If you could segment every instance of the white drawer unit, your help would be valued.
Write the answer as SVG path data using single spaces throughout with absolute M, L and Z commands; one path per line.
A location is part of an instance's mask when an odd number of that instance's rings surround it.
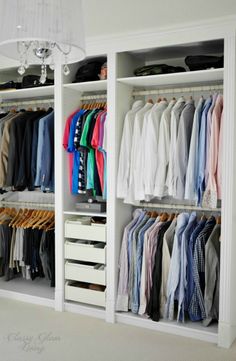
M 106 242 L 106 225 L 83 225 L 76 223 L 76 221 L 71 220 L 67 220 L 65 223 L 65 237 L 69 238 L 78 239 L 89 240 L 93 241 Z
M 72 241 L 67 240 L 65 243 L 65 258 L 75 260 L 89 262 L 104 264 L 106 263 L 106 246 L 102 243 L 95 244 L 91 245 L 87 245 L 83 243 L 72 242 Z
M 66 300 L 70 300 L 72 301 L 84 303 L 94 305 L 105 307 L 105 291 L 98 291 L 80 287 L 78 283 L 77 285 L 76 282 L 72 282 L 68 281 L 70 282 L 66 282 L 65 289 L 65 296 Z
M 105 271 L 105 267 L 103 265 L 103 270 L 98 268 L 102 266 L 98 264 L 96 264 L 91 266 L 89 265 L 79 264 L 70 262 L 66 262 L 65 267 L 65 277 L 67 280 L 71 280 L 84 282 L 96 284 L 105 285 L 106 283 Z

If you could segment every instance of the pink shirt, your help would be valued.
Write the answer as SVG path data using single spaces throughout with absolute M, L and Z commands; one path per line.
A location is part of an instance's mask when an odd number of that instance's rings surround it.
M 223 97 L 220 93 L 217 97 L 214 109 L 212 115 L 212 122 L 210 143 L 209 152 L 209 177 L 207 186 L 207 190 L 209 193 L 209 198 L 211 205 L 216 207 L 217 199 L 220 199 L 221 195 L 221 167 L 218 162 L 219 159 L 221 163 L 221 154 L 218 153 L 222 151 L 222 135 L 220 135 L 222 129 L 221 125 L 223 106 Z

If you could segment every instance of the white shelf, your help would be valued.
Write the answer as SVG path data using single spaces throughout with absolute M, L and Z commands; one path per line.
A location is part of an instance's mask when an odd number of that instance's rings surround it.
M 106 213 L 90 212 L 74 211 L 64 211 L 64 214 L 67 215 L 75 215 L 90 216 L 106 217 L 107 217 L 107 214 Z
M 106 312 L 103 308 L 96 306 L 86 305 L 71 301 L 66 301 L 64 305 L 65 305 L 65 311 L 75 313 L 81 314 L 83 315 L 95 317 L 101 319 L 105 319 L 106 313 Z
M 31 88 L 13 90 L 5 91 L 0 91 L 0 101 L 4 100 L 17 99 L 31 99 L 41 97 L 50 97 L 54 95 L 54 86 L 52 85 L 50 86 L 46 86 Z
M 76 91 L 87 92 L 99 91 L 103 91 L 107 89 L 107 80 L 99 80 L 97 81 L 84 82 L 78 83 L 74 83 L 64 84 L 64 88 L 68 88 Z
M 187 322 L 183 324 L 175 321 L 171 322 L 171 321 L 162 320 L 158 322 L 155 322 L 149 319 L 136 315 L 129 313 L 116 313 L 116 318 L 117 322 L 123 323 L 125 324 L 132 325 L 149 329 L 161 332 L 164 332 L 181 336 L 197 339 L 208 342 L 217 343 L 218 341 L 218 324 L 216 323 L 208 327 L 204 327 L 200 322 Z
M 197 85 L 198 84 L 208 84 L 213 82 L 220 83 L 224 80 L 223 79 L 224 69 L 212 69 L 208 70 L 204 70 L 198 71 L 177 73 L 156 75 L 135 77 L 117 78 L 118 82 L 130 85 L 136 87 L 148 87 L 153 86 L 157 87 L 164 86 L 162 87 L 169 86 L 176 86 L 181 85 L 181 86 L 193 84 Z
M 55 294 L 54 288 L 50 287 L 50 281 L 45 279 L 36 278 L 34 281 L 25 279 L 18 277 L 6 282 L 2 276 L 0 279 L 0 297 L 2 297 L 20 301 L 25 302 L 41 305 L 49 307 L 54 307 L 54 292 Z

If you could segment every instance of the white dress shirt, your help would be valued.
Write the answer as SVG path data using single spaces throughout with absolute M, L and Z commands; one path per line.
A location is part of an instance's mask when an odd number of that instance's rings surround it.
M 180 97 L 172 109 L 171 116 L 171 131 L 170 144 L 169 159 L 169 163 L 167 179 L 168 195 L 173 196 L 174 190 L 174 173 L 175 163 L 176 147 L 178 131 L 180 117 L 185 104 L 185 99 L 182 97 Z
M 131 155 L 132 139 L 133 129 L 135 116 L 138 111 L 143 107 L 143 101 L 140 100 L 133 103 L 132 109 L 128 111 L 125 117 L 122 137 L 120 151 L 119 160 L 119 164 L 117 178 L 117 197 L 123 199 L 127 196 L 129 183 L 130 169 Z
M 167 288 L 167 300 L 165 310 L 165 318 L 167 318 L 172 321 L 174 317 L 174 301 L 176 297 L 176 293 L 179 283 L 180 278 L 181 256 L 181 243 L 182 235 L 188 223 L 189 219 L 189 213 L 181 213 L 177 219 L 177 224 L 174 238 L 174 242 L 169 271 L 168 277 Z
M 172 109 L 176 102 L 173 98 L 170 102 L 167 108 L 163 111 L 160 124 L 159 135 L 158 148 L 157 152 L 158 162 L 156 174 L 155 178 L 154 195 L 156 197 L 163 197 L 167 195 L 166 180 L 168 168 L 169 161 L 170 139 L 170 129 L 171 113 Z
M 161 119 L 164 110 L 167 108 L 168 104 L 166 100 L 162 100 L 154 105 L 148 117 L 145 138 L 145 146 L 143 147 L 144 157 L 144 162 L 142 171 L 144 176 L 144 188 L 145 200 L 148 201 L 153 198 L 154 192 L 155 179 L 158 163 L 158 151 L 159 131 Z
M 130 170 L 129 186 L 127 196 L 125 199 L 125 203 L 128 203 L 135 204 L 135 195 L 137 191 L 137 184 L 135 181 L 136 178 L 139 177 L 138 171 L 139 171 L 137 160 L 137 156 L 141 156 L 141 137 L 144 120 L 145 113 L 149 111 L 152 108 L 153 104 L 148 102 L 147 104 L 136 113 L 134 121 L 134 125 L 132 137 L 131 155 Z

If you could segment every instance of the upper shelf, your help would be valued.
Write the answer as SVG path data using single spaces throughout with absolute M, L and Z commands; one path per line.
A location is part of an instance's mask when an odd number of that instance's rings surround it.
M 64 87 L 67 88 L 74 90 L 83 92 L 102 91 L 107 90 L 107 80 L 100 80 L 96 81 L 84 82 L 78 83 L 74 83 L 64 84 Z
M 20 99 L 40 97 L 44 97 L 53 96 L 54 94 L 54 86 L 52 85 L 50 86 L 46 86 L 31 88 L 19 89 L 15 90 L 0 91 L 0 101 L 3 100 L 16 99 Z
M 223 81 L 223 77 L 224 69 L 213 69 L 196 71 L 188 72 L 176 73 L 156 75 L 135 77 L 117 78 L 118 82 L 134 86 L 135 87 L 149 87 L 153 86 L 158 87 L 162 86 L 165 87 L 169 86 L 188 85 L 192 84 L 196 85 L 205 83 L 205 84 L 214 82 L 219 83 Z

